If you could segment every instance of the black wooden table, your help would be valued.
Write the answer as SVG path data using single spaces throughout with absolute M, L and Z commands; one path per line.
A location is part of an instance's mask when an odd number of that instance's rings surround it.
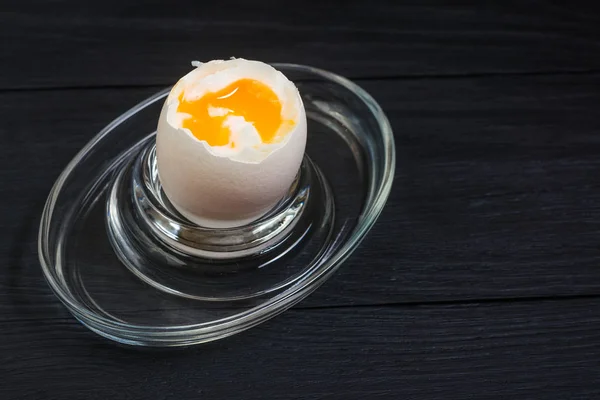
M 399 1 L 299 1 L 295 4 L 235 0 L 170 2 L 164 1 L 2 1 L 0 7 L 0 181 L 2 185 L 0 231 L 0 399 L 375 399 L 453 399 L 600 398 L 600 13 L 571 4 L 521 1 L 449 6 L 438 0 L 407 5 Z M 75 153 L 109 121 L 142 99 L 173 82 L 190 69 L 189 61 L 234 57 L 313 65 L 347 76 L 370 92 L 387 112 L 395 132 L 397 157 L 396 180 L 386 209 L 365 242 L 338 273 L 307 300 L 281 316 L 243 334 L 206 345 L 175 351 L 143 351 L 119 347 L 87 331 L 58 303 L 43 279 L 37 256 L 37 232 L 42 206 L 53 182 Z

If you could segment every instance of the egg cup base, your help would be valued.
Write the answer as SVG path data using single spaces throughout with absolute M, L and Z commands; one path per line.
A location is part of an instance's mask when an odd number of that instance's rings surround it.
M 315 164 L 306 156 L 296 178 L 285 197 L 261 218 L 240 227 L 223 229 L 203 227 L 195 224 L 179 214 L 162 191 L 157 171 L 154 139 L 150 136 L 142 151 L 121 169 L 112 181 L 106 205 L 106 217 L 108 238 L 120 262 L 145 283 L 166 293 L 200 301 L 221 302 L 248 300 L 263 297 L 291 285 L 323 257 L 333 231 L 334 211 L 334 199 L 329 185 Z

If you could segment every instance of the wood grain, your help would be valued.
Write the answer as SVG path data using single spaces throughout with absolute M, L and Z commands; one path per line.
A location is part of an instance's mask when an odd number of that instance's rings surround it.
M 190 61 L 194 59 L 206 60 L 233 56 L 258 59 L 270 62 L 289 62 L 312 65 L 352 77 L 380 77 L 557 72 L 583 72 L 600 69 L 600 21 L 597 10 L 575 6 L 560 5 L 542 1 L 508 1 L 495 4 L 476 2 L 455 6 L 439 0 L 411 4 L 378 0 L 364 1 L 301 1 L 282 6 L 280 2 L 229 0 L 210 3 L 188 0 L 169 6 L 160 1 L 146 0 L 133 3 L 116 0 L 89 2 L 31 0 L 27 1 L 3 1 L 0 16 L 0 64 L 4 70 L 0 77 L 0 89 L 74 86 L 170 84 L 190 68 Z
M 0 185 L 0 233 L 0 399 L 264 399 L 600 399 L 600 245 L 600 118 L 600 18 L 597 9 L 535 0 L 451 5 L 439 0 L 410 3 L 379 0 L 281 2 L 226 0 L 216 2 L 143 0 L 135 1 L 5 0 L 0 8 Z M 121 348 L 92 334 L 67 313 L 45 284 L 37 257 L 37 227 L 45 198 L 62 168 L 90 138 L 113 118 L 189 70 L 189 61 L 234 56 L 315 65 L 353 78 L 380 102 L 394 126 L 398 160 L 394 187 L 384 213 L 361 247 L 323 287 L 292 310 L 244 334 L 206 345 L 173 351 L 144 351 Z
M 160 352 L 136 351 L 117 347 L 97 337 L 70 318 L 62 318 L 59 313 L 50 313 L 46 317 L 6 319 L 0 322 L 0 396 L 4 399 L 130 399 L 149 398 L 172 399 L 203 398 L 284 399 L 463 399 L 467 398 L 488 399 L 591 399 L 600 396 L 600 371 L 597 360 L 600 355 L 600 300 L 587 300 L 528 302 L 445 306 L 336 308 L 316 310 L 293 310 L 244 334 L 196 348 Z
M 600 146 L 598 110 L 600 106 L 600 75 L 553 77 L 491 77 L 452 79 L 358 81 L 378 99 L 388 114 L 395 131 L 398 161 L 394 186 L 384 213 L 362 246 L 326 285 L 303 303 L 301 307 L 437 302 L 489 299 L 595 295 L 600 294 L 600 248 L 597 241 L 600 230 Z M 4 156 L 0 161 L 0 176 L 8 193 L 0 199 L 1 208 L 8 211 L 2 222 L 3 230 L 12 234 L 0 243 L 4 269 L 0 269 L 0 312 L 36 312 L 37 308 L 53 307 L 56 303 L 42 278 L 36 253 L 37 225 L 43 203 L 51 185 L 67 162 L 104 124 L 157 89 L 148 88 L 45 91 L 0 94 L 0 107 L 5 123 L 0 129 L 4 144 Z

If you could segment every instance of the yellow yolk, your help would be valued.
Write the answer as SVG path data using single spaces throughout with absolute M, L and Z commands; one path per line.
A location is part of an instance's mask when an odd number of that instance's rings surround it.
M 206 141 L 210 146 L 223 146 L 229 144 L 231 134 L 230 129 L 223 124 L 228 116 L 241 116 L 248 122 L 253 124 L 260 136 L 263 143 L 271 143 L 276 139 L 276 135 L 280 127 L 284 122 L 281 117 L 282 106 L 276 94 L 266 85 L 258 81 L 250 79 L 241 79 L 216 92 L 207 93 L 201 98 L 190 101 L 185 100 L 182 93 L 179 98 L 180 103 L 177 110 L 180 113 L 185 113 L 191 116 L 183 120 L 182 127 L 189 129 L 196 138 Z

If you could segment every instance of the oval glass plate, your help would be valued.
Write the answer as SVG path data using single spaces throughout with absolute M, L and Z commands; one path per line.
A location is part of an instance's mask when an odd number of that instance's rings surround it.
M 318 201 L 329 199 L 326 235 L 299 235 L 283 258 L 266 252 L 266 259 L 248 268 L 230 269 L 218 263 L 203 263 L 201 268 L 186 269 L 185 260 L 174 266 L 159 266 L 148 272 L 151 257 L 160 249 L 148 244 L 143 257 L 123 262 L 122 252 L 115 251 L 122 239 L 111 224 L 110 200 L 125 170 L 137 159 L 151 155 L 158 115 L 169 90 L 164 90 L 138 104 L 111 123 L 87 144 L 67 166 L 53 187 L 44 208 L 39 234 L 39 257 L 44 274 L 52 290 L 78 320 L 98 334 L 124 344 L 147 346 L 185 346 L 220 339 L 257 325 L 298 303 L 331 276 L 363 239 L 381 212 L 391 188 L 395 165 L 395 151 L 392 133 L 388 120 L 375 100 L 361 88 L 348 80 L 332 73 L 306 66 L 287 64 L 275 64 L 299 89 L 307 112 L 308 124 L 307 157 L 304 164 L 308 174 L 318 175 L 321 189 L 327 195 L 313 196 L 311 208 L 320 210 Z M 290 202 L 302 203 L 302 197 L 296 195 Z M 118 220 L 135 224 L 135 218 Z M 306 222 L 303 229 L 309 232 L 311 224 Z

